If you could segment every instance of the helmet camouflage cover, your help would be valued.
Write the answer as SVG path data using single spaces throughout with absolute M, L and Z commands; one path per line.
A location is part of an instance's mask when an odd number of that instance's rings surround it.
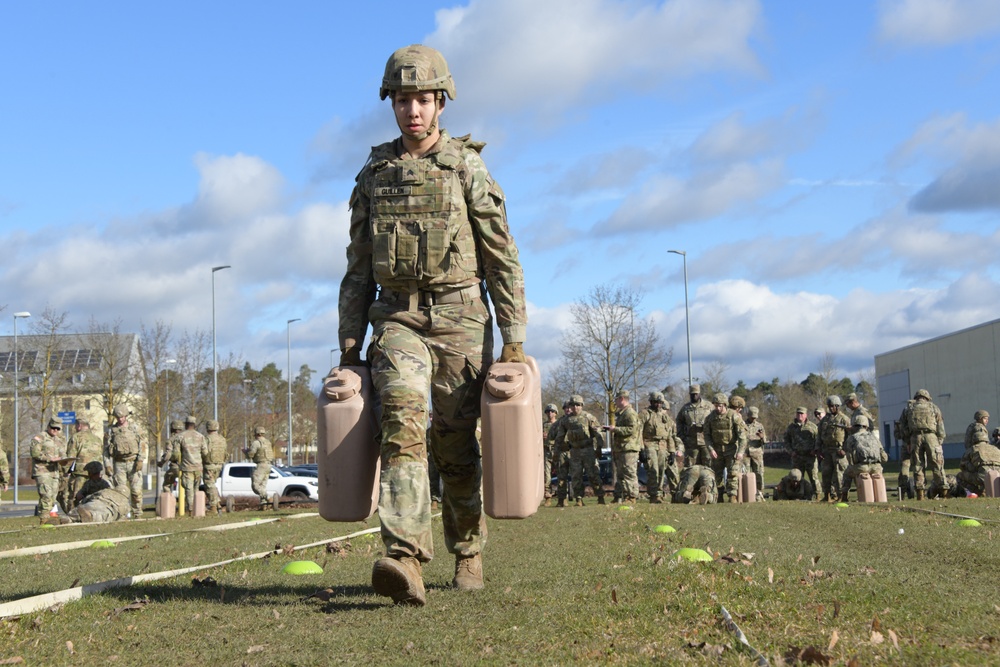
M 393 92 L 405 92 L 444 91 L 450 99 L 454 100 L 456 96 L 454 83 L 444 56 L 438 50 L 422 45 L 410 45 L 397 50 L 388 58 L 379 94 L 382 101 Z

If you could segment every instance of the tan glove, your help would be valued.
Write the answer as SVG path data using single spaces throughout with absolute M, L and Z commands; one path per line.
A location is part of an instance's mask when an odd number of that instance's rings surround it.
M 351 347 L 342 351 L 339 367 L 359 367 L 364 365 L 362 362 L 360 355 L 360 347 Z
M 500 357 L 499 362 L 504 363 L 510 362 L 521 363 L 526 363 L 526 359 L 522 347 L 522 343 L 518 342 L 519 343 L 512 343 L 504 344 L 502 350 Z

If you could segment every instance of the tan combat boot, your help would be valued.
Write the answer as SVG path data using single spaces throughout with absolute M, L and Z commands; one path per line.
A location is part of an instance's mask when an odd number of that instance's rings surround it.
M 454 588 L 465 591 L 472 590 L 478 590 L 484 588 L 483 578 L 482 561 L 480 553 L 473 556 L 456 556 L 455 573 L 452 584 Z
M 422 568 L 420 563 L 416 558 L 408 557 L 397 559 L 386 557 L 375 562 L 372 572 L 372 584 L 376 593 L 390 597 L 397 605 L 424 606 L 426 602 L 426 597 L 422 577 Z
M 924 489 L 920 488 L 916 489 L 916 500 L 924 500 L 925 498 L 925 493 Z
M 581 498 L 577 498 L 575 503 L 576 505 L 581 507 L 584 506 L 584 502 L 582 498 L 581 496 Z

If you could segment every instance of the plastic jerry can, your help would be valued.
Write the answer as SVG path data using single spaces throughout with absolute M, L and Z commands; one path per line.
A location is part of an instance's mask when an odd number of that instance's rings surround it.
M 860 473 L 857 478 L 857 490 L 858 502 L 867 503 L 876 502 L 875 494 L 872 477 L 866 473 Z
M 888 501 L 884 477 L 880 474 L 873 474 L 871 478 L 872 482 L 875 502 L 886 502 Z
M 194 504 L 193 517 L 205 517 L 206 513 L 206 495 L 204 491 L 199 490 L 195 492 L 195 500 Z
M 488 370 L 481 398 L 483 493 L 484 512 L 491 517 L 499 519 L 525 518 L 535 513 L 542 501 L 544 493 L 543 466 L 543 451 L 541 435 L 541 378 L 537 363 L 533 357 L 526 357 L 526 363 L 494 363 Z
M 745 503 L 756 502 L 757 491 L 756 476 L 753 472 L 740 473 L 739 486 L 739 495 L 738 502 Z
M 169 519 L 175 517 L 175 499 L 172 493 L 168 492 L 161 492 L 158 497 L 157 504 L 157 515 L 162 518 Z
M 994 470 L 987 470 L 986 475 L 984 494 L 985 497 L 1000 497 L 1000 471 Z
M 333 369 L 325 379 L 318 398 L 318 417 L 317 460 L 319 483 L 319 513 L 325 520 L 340 522 L 362 521 L 371 516 L 377 508 L 380 489 L 380 447 L 376 441 L 377 419 L 374 409 L 374 392 L 370 371 L 367 367 L 339 367 Z

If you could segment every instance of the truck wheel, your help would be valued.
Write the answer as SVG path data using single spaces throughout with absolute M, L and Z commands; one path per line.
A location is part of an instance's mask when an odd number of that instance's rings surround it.
M 308 501 L 309 497 L 307 493 L 303 491 L 299 490 L 293 490 L 287 495 L 295 502 L 301 502 Z

